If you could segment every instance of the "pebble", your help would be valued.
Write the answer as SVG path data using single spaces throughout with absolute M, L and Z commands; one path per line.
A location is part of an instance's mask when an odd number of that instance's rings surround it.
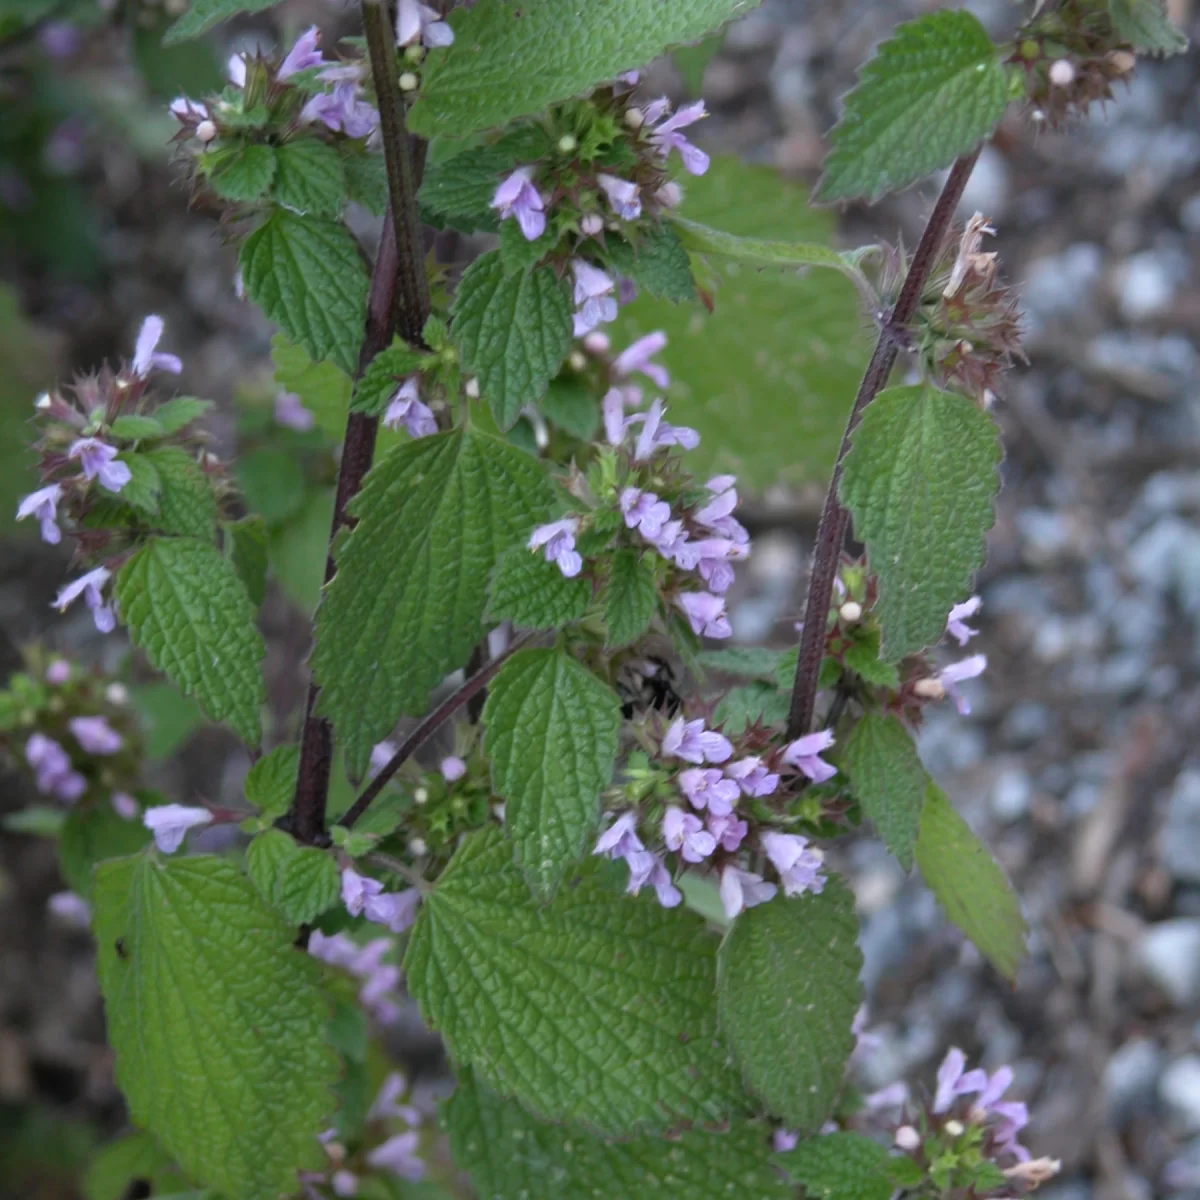
M 1169 515 L 1157 521 L 1134 542 L 1128 553 L 1129 566 L 1135 575 L 1147 586 L 1163 594 L 1174 593 L 1185 610 L 1193 614 L 1200 614 L 1200 530 L 1192 523 L 1174 515 Z
M 1185 769 L 1177 778 L 1168 801 L 1167 817 L 1159 839 L 1161 862 L 1177 881 L 1195 884 L 1200 883 L 1200 768 Z
M 1144 976 L 1152 982 L 1177 1006 L 1182 1008 L 1200 1001 L 1200 918 L 1173 918 L 1146 927 L 1134 945 L 1134 963 Z
M 1121 1126 L 1134 1114 L 1147 1110 L 1152 1106 L 1163 1065 L 1163 1054 L 1157 1043 L 1148 1038 L 1133 1038 L 1117 1049 L 1106 1066 L 1103 1079 L 1106 1102 L 1112 1119 Z
M 1173 264 L 1157 251 L 1145 251 L 1131 257 L 1125 264 L 1121 274 L 1119 305 L 1122 315 L 1132 322 L 1142 321 L 1163 312 L 1170 304 L 1175 294 L 1177 276 Z
M 1027 772 L 1019 768 L 1013 767 L 1002 770 L 996 778 L 991 791 L 990 800 L 990 810 L 998 821 L 1008 824 L 1019 820 L 1028 813 L 1033 793 L 1032 780 Z
M 1200 1055 L 1188 1054 L 1176 1060 L 1168 1066 L 1161 1076 L 1158 1089 L 1160 1098 L 1172 1123 L 1190 1132 L 1200 1130 Z
M 1075 243 L 1057 255 L 1036 260 L 1029 266 L 1021 291 L 1023 307 L 1035 323 L 1046 318 L 1070 313 L 1081 308 L 1081 299 L 1098 286 L 1103 264 L 1103 252 L 1100 246 L 1093 243 Z

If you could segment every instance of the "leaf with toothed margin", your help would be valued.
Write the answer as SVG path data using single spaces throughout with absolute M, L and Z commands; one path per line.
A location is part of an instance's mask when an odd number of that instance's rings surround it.
M 242 13 L 250 13 L 260 11 L 276 4 L 280 0 L 192 0 L 188 9 L 168 30 L 162 42 L 167 46 L 199 36 L 215 25 Z
M 463 843 L 421 909 L 403 962 L 409 985 L 431 1027 L 442 1033 L 452 1059 L 475 1068 L 491 1087 L 546 1119 L 582 1122 L 599 1133 L 616 1136 L 664 1130 L 679 1124 L 721 1122 L 749 1107 L 716 1028 L 716 941 L 699 917 L 683 909 L 663 910 L 651 895 L 630 898 L 605 881 L 611 866 L 593 860 L 544 908 L 531 895 L 501 831 L 475 832 Z
M 1119 37 L 1141 52 L 1166 56 L 1182 53 L 1188 49 L 1188 38 L 1171 21 L 1164 0 L 1109 0 L 1109 9 L 1113 27 Z
M 892 1159 L 886 1147 L 858 1133 L 840 1131 L 815 1137 L 778 1156 L 777 1160 L 795 1181 L 803 1185 L 805 1196 L 811 1200 L 889 1200 L 897 1189 L 890 1165 Z
M 645 633 L 654 618 L 658 601 L 658 592 L 653 557 L 633 549 L 622 549 L 614 552 L 605 598 L 606 644 L 610 649 L 628 645 Z
M 487 618 L 492 621 L 509 620 L 519 628 L 552 629 L 582 618 L 591 604 L 592 590 L 590 582 L 583 577 L 565 578 L 556 564 L 547 562 L 541 552 L 532 552 L 523 544 L 508 551 L 499 562 L 491 580 Z
M 301 846 L 288 834 L 278 829 L 268 829 L 258 834 L 246 849 L 246 870 L 263 898 L 295 926 L 309 923 L 336 903 L 340 893 L 340 877 L 333 854 L 313 846 Z

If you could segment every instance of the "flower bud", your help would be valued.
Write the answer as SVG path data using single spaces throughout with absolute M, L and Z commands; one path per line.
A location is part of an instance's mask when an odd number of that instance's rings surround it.
M 195 132 L 196 137 L 203 143 L 208 144 L 217 137 L 218 131 L 214 122 L 206 119 L 198 123 Z
M 608 335 L 600 331 L 593 331 L 584 337 L 583 344 L 588 352 L 598 356 L 608 352 L 611 345 Z
M 945 696 L 945 688 L 937 678 L 929 677 L 917 681 L 913 687 L 914 694 L 921 698 L 933 700 L 942 700 Z
M 604 225 L 604 221 L 601 215 L 597 213 L 588 213 L 583 216 L 580 223 L 581 231 L 587 236 L 595 236 L 602 232 Z
M 577 149 L 578 145 L 577 139 L 572 134 L 564 134 L 559 140 L 557 146 L 560 153 L 564 154 L 571 154 Z
M 36 410 L 47 410 L 51 408 L 52 402 L 50 395 L 44 391 L 35 399 L 34 406 Z
M 429 796 L 428 789 L 424 787 L 418 787 L 413 793 L 414 802 L 418 805 L 423 805 L 427 803 Z
M 399 77 L 399 85 L 401 90 L 407 92 L 416 90 L 419 85 L 419 79 L 417 75 L 411 72 L 404 72 Z
M 115 705 L 123 705 L 128 702 L 129 696 L 128 691 L 124 685 L 118 682 L 115 682 L 108 685 L 106 689 L 106 697 L 109 702 Z
M 896 1130 L 894 1138 L 895 1145 L 902 1150 L 909 1152 L 915 1151 L 921 1144 L 921 1136 L 917 1129 L 910 1125 L 902 1125 Z
M 1059 59 L 1052 64 L 1049 70 L 1049 79 L 1052 85 L 1063 88 L 1067 87 L 1075 80 L 1076 74 L 1074 65 L 1067 59 Z
M 468 398 L 477 400 L 480 396 L 480 386 L 477 377 L 472 376 L 466 382 L 464 386 L 464 391 Z
M 946 1133 L 950 1136 L 956 1138 L 962 1135 L 965 1131 L 965 1127 L 960 1121 L 952 1119 L 946 1122 L 943 1128 Z
M 421 62 L 425 56 L 426 50 L 420 43 L 416 43 L 405 48 L 404 55 L 405 59 L 410 62 L 417 63 Z
M 659 202 L 668 208 L 676 208 L 682 203 L 683 193 L 681 186 L 676 181 L 668 181 L 659 188 L 655 194 Z
M 577 372 L 584 370 L 587 365 L 587 359 L 580 351 L 576 350 L 571 353 L 568 362 L 570 367 Z
M 643 111 L 636 107 L 630 107 L 625 114 L 625 122 L 628 127 L 635 130 L 640 128 L 644 124 L 645 118 Z
M 423 857 L 427 852 L 428 848 L 426 842 L 421 837 L 414 837 L 409 840 L 408 847 L 409 851 L 416 857 Z
M 862 605 L 854 601 L 848 601 L 843 604 L 839 610 L 840 617 L 846 624 L 854 624 L 861 620 L 863 613 Z

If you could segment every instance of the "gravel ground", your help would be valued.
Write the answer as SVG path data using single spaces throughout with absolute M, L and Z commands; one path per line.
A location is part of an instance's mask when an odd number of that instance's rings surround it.
M 1069 135 L 1044 136 L 1013 118 L 984 153 L 963 205 L 995 219 L 1003 268 L 1023 291 L 1030 365 L 1010 375 L 997 408 L 1008 454 L 977 643 L 992 665 L 974 691 L 975 714 L 933 713 L 921 738 L 927 764 L 1013 875 L 1035 932 L 1015 989 L 1007 986 L 946 926 L 930 896 L 867 840 L 851 848 L 848 859 L 863 913 L 871 1018 L 883 1044 L 864 1067 L 869 1083 L 928 1079 L 947 1044 L 958 1043 L 990 1067 L 1010 1061 L 1032 1110 L 1030 1149 L 1063 1158 L 1063 1177 L 1042 1193 L 1050 1200 L 1142 1200 L 1162 1196 L 1200 1197 L 1200 690 L 1200 399 L 1196 385 L 1200 323 L 1200 63 L 1196 54 L 1141 69 L 1107 112 Z M 240 377 L 264 361 L 271 329 L 231 300 L 229 253 L 215 252 L 210 215 L 191 211 L 169 172 L 114 151 L 94 182 L 115 219 L 104 248 L 117 267 L 104 291 L 17 277 L 35 319 L 63 335 L 67 361 L 82 365 L 128 342 L 142 312 L 160 310 L 182 338 L 190 390 L 227 399 Z M 811 179 L 838 102 L 873 43 L 921 5 L 912 0 L 771 0 L 732 30 L 704 76 L 714 144 Z M 51 853 L 7 838 L 0 861 L 0 1102 L 40 1100 L 107 1123 L 118 1120 L 86 938 L 43 921 L 44 896 L 58 887 Z M 734 624 L 739 637 L 780 637 L 796 618 L 813 513 L 765 531 Z M 16 642 L 39 631 L 63 558 L 10 543 L 0 547 L 0 622 Z M 928 187 L 843 216 L 847 240 L 916 235 L 933 193 Z M 180 778 L 214 798 L 237 787 L 245 761 L 216 734 L 191 748 Z M 284 706 L 301 692 L 297 652 L 281 653 L 272 690 Z M 266 614 L 273 635 L 295 651 L 304 625 L 280 603 Z M 54 626 L 61 644 L 99 652 L 83 620 Z M 983 1 L 970 6 L 1000 33 L 1013 6 Z M 406 1023 L 403 1049 L 428 1056 L 428 1036 Z M 1191 23 L 1191 3 L 1172 4 L 1177 17 Z

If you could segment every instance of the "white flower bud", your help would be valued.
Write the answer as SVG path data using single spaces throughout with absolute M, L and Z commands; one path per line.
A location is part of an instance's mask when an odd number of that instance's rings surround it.
M 480 396 L 480 386 L 477 377 L 472 376 L 466 382 L 464 386 L 464 391 L 468 398 L 477 400 Z
M 399 86 L 402 91 L 409 92 L 416 90 L 419 85 L 419 79 L 417 75 L 411 72 L 404 72 L 399 77 Z
M 960 1121 L 952 1119 L 946 1122 L 943 1128 L 948 1135 L 955 1138 L 959 1137 L 965 1132 L 965 1127 Z
M 936 678 L 930 677 L 916 681 L 913 688 L 914 694 L 924 699 L 937 700 L 945 699 L 945 689 L 942 683 Z
M 1005 1169 L 1003 1173 L 1010 1179 L 1018 1179 L 1036 1186 L 1051 1179 L 1061 1171 L 1062 1165 L 1061 1160 L 1044 1157 L 1016 1164 Z
M 49 393 L 43 392 L 35 399 L 34 406 L 36 410 L 48 410 L 52 405 L 52 401 Z
M 214 122 L 206 119 L 198 123 L 195 132 L 195 136 L 203 143 L 208 144 L 217 137 L 218 131 Z
M 608 335 L 600 331 L 593 331 L 585 336 L 583 343 L 585 349 L 591 354 L 600 355 L 607 353 L 612 345 Z
M 557 145 L 560 153 L 565 154 L 571 154 L 577 149 L 578 145 L 577 139 L 572 134 L 564 134 L 559 140 Z
M 585 369 L 587 365 L 587 360 L 583 353 L 575 349 L 571 354 L 568 360 L 570 367 L 577 372 Z
M 596 236 L 604 229 L 604 221 L 602 216 L 597 213 L 588 213 L 583 216 L 581 220 L 580 227 L 583 234 L 587 236 Z
M 626 111 L 625 118 L 625 122 L 628 127 L 635 130 L 640 128 L 644 124 L 645 118 L 643 111 L 636 107 L 631 107 Z
M 895 1131 L 894 1142 L 897 1147 L 907 1152 L 911 1152 L 917 1149 L 921 1144 L 921 1136 L 917 1129 L 910 1125 L 902 1125 Z
M 408 848 L 411 854 L 416 857 L 423 857 L 427 852 L 428 848 L 426 842 L 421 837 L 412 837 L 408 843 Z
M 1068 87 L 1076 78 L 1076 71 L 1074 65 L 1067 59 L 1059 59 L 1052 64 L 1049 70 L 1049 79 L 1052 85 L 1062 88 Z
M 668 181 L 659 188 L 655 194 L 660 203 L 669 208 L 677 208 L 683 200 L 683 192 L 681 187 L 676 181 Z
M 417 63 L 421 62 L 425 56 L 426 51 L 424 47 L 418 43 L 405 47 L 404 55 L 405 59 L 410 62 Z
M 843 604 L 839 610 L 839 614 L 842 620 L 848 624 L 854 624 L 861 620 L 863 613 L 862 605 L 854 601 L 848 601 Z
M 108 701 L 114 705 L 123 705 L 127 703 L 129 698 L 129 693 L 125 686 L 117 681 L 108 685 L 105 694 Z
M 423 805 L 427 803 L 429 796 L 428 789 L 424 787 L 418 787 L 413 793 L 414 802 L 418 805 Z

